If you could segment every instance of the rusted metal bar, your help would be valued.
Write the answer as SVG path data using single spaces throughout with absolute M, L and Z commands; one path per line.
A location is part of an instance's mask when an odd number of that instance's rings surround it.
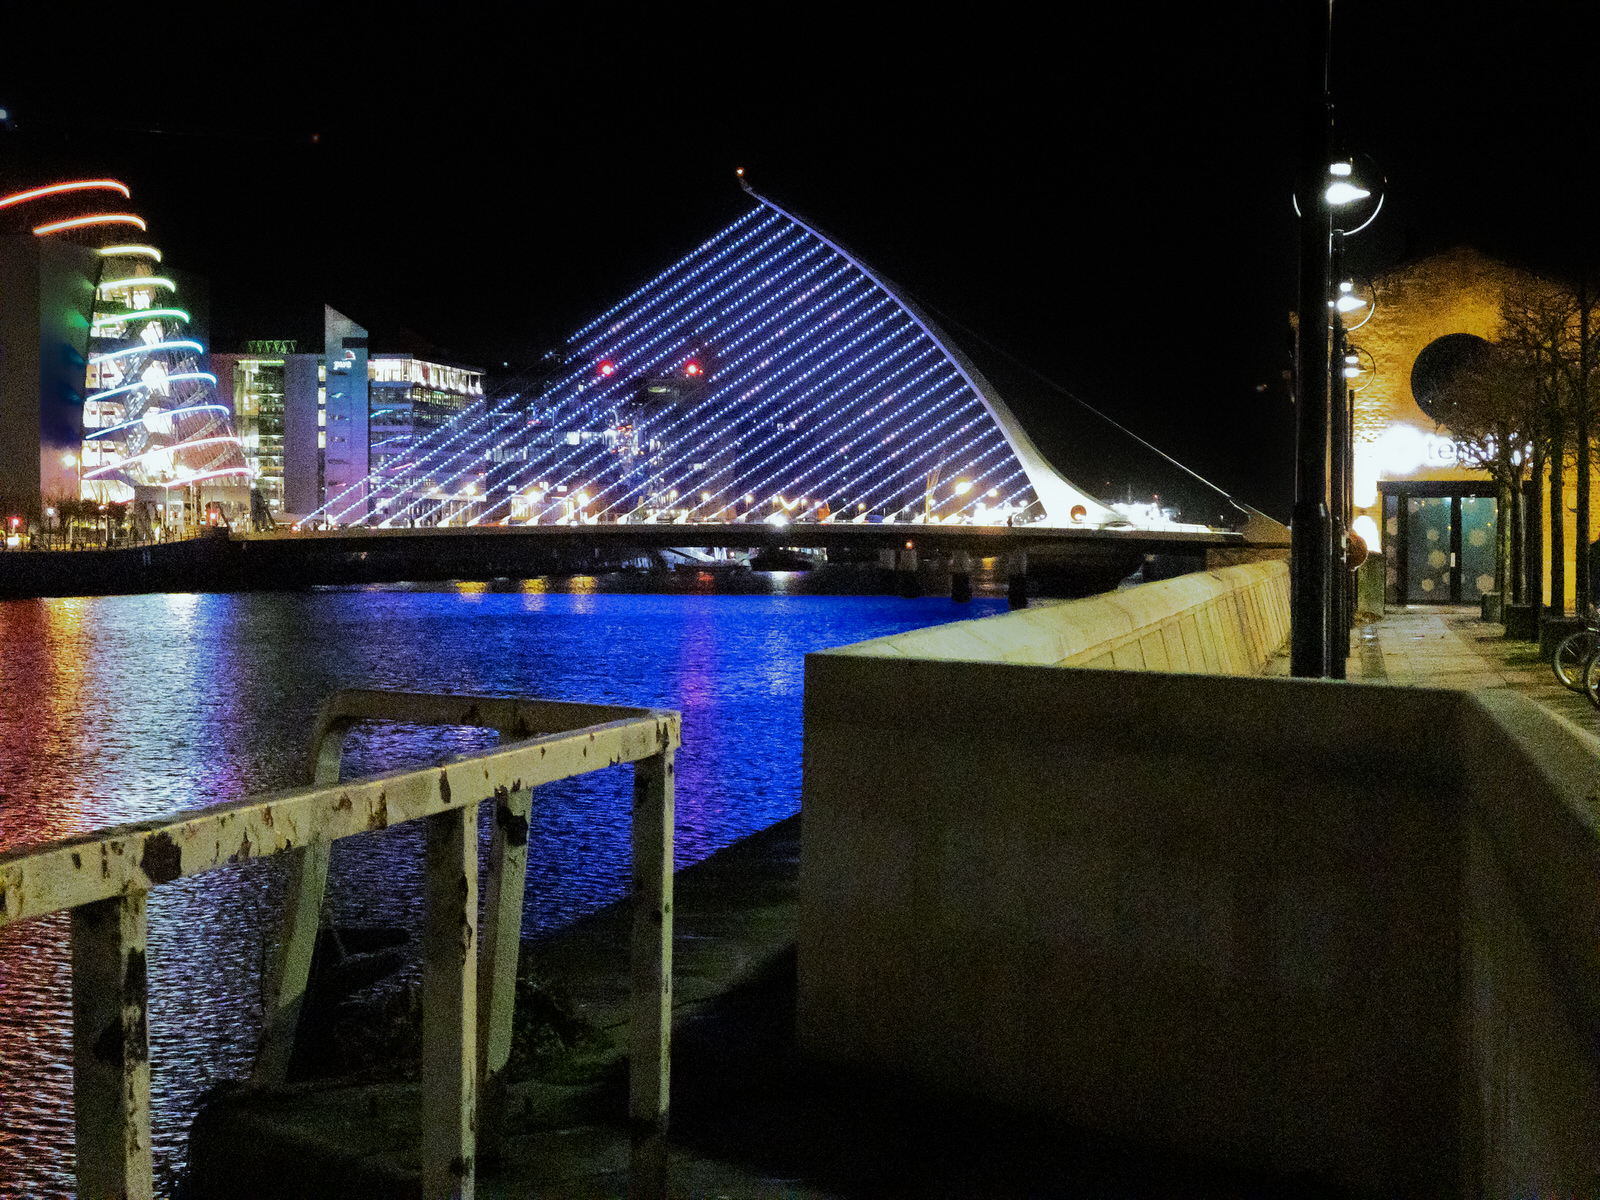
M 279 937 L 268 968 L 261 1039 L 250 1082 L 263 1086 L 284 1082 L 287 1074 L 309 977 L 324 900 L 332 843 L 315 836 L 304 846 L 288 852 L 285 906 Z M 310 740 L 307 772 L 312 785 L 337 785 L 341 772 L 343 739 L 355 720 L 335 716 L 332 711 L 336 696 L 322 706 Z
M 509 1060 L 527 863 L 527 843 L 532 794 L 524 790 L 495 796 L 487 875 L 483 888 L 485 898 L 478 967 L 479 1097 L 497 1096 L 496 1078 Z
M 77 1195 L 87 1197 L 144 1200 L 153 1196 L 148 1045 L 145 893 L 137 891 L 75 908 L 72 915 L 73 1053 Z
M 424 1195 L 472 1196 L 481 1036 L 492 1046 L 483 1062 L 503 1065 L 508 1049 L 526 855 L 526 822 L 534 786 L 624 762 L 636 763 L 634 844 L 637 911 L 633 947 L 635 1002 L 629 1111 L 635 1121 L 637 1195 L 659 1195 L 664 1183 L 671 992 L 672 757 L 681 740 L 676 712 L 555 702 L 353 691 L 333 696 L 319 714 L 311 746 L 312 785 L 0 854 L 0 924 L 72 909 L 80 1195 L 151 1196 L 144 899 L 149 887 L 267 854 L 291 852 L 294 858 L 284 937 L 269 977 L 268 1029 L 258 1079 L 283 1077 L 316 933 L 332 841 L 416 818 L 428 820 L 424 955 Z M 488 726 L 516 742 L 442 765 L 338 782 L 342 737 L 353 723 L 366 719 Z M 496 805 L 493 890 L 488 908 L 495 948 L 484 976 L 490 997 L 485 1017 L 478 1005 L 476 835 L 477 806 L 492 797 Z
M 632 1016 L 630 1026 L 630 1090 L 629 1112 L 632 1141 L 628 1195 L 631 1200 L 655 1200 L 665 1194 L 666 1164 L 666 1135 L 669 1117 L 672 986 L 672 925 L 674 813 L 674 753 L 669 747 L 656 756 L 636 762 L 632 830 L 634 918 L 631 947 Z
M 421 1172 L 423 1200 L 472 1199 L 475 1181 L 477 980 L 477 805 L 473 804 L 426 817 L 424 888 L 425 920 L 422 941 L 422 1121 Z

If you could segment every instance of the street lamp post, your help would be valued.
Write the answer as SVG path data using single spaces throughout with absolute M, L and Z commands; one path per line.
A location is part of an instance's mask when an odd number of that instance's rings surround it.
M 1332 123 L 1327 80 L 1332 0 L 1323 12 L 1310 12 L 1308 95 L 1303 120 L 1300 180 L 1299 315 L 1296 343 L 1296 454 L 1295 495 L 1291 524 L 1291 674 L 1300 677 L 1327 677 L 1331 547 L 1328 504 L 1329 405 L 1326 312 L 1329 283 L 1332 205 L 1324 185 L 1332 151 Z
M 1303 677 L 1344 678 L 1351 620 L 1346 576 L 1350 487 L 1352 468 L 1350 398 L 1344 375 L 1342 323 L 1350 285 L 1341 284 L 1338 295 L 1331 289 L 1341 264 L 1344 237 L 1370 224 L 1382 202 L 1381 194 L 1364 222 L 1348 231 L 1335 223 L 1335 211 L 1373 195 L 1354 174 L 1354 159 L 1335 159 L 1331 104 L 1327 89 L 1332 0 L 1317 0 L 1304 10 L 1311 23 L 1308 39 L 1307 96 L 1296 207 L 1301 217 L 1298 323 L 1296 343 L 1296 473 L 1291 535 L 1291 674 Z

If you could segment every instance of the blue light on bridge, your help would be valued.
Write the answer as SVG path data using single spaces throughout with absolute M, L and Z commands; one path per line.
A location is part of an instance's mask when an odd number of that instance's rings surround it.
M 977 367 L 906 298 L 823 234 L 755 194 L 753 209 L 569 338 L 548 372 L 463 413 L 411 446 L 403 463 L 386 462 L 353 487 L 329 496 L 312 520 L 338 524 L 574 524 L 582 522 L 746 522 L 806 520 L 1129 526 L 1129 514 L 1067 481 L 1046 461 Z M 1154 508 L 1134 525 L 1175 527 Z

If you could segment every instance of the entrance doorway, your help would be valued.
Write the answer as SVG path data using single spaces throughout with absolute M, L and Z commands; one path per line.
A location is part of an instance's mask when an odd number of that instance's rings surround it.
M 1384 481 L 1378 485 L 1383 500 L 1387 604 L 1475 604 L 1485 592 L 1494 591 L 1497 520 L 1497 502 L 1491 487 L 1481 484 Z

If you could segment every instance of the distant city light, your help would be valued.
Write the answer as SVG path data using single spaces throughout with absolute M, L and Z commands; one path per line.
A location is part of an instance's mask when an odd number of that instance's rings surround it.
M 0 198 L 0 209 L 24 203 L 47 196 L 82 190 L 117 190 L 125 199 L 131 196 L 128 187 L 116 180 L 103 180 L 85 180 L 51 185 L 13 194 Z
M 181 339 L 150 344 L 143 343 L 90 358 L 90 365 L 97 365 L 130 355 L 154 353 L 158 351 L 188 349 L 198 354 L 204 352 L 204 348 L 199 342 L 187 339 Z
M 127 244 L 101 248 L 98 253 L 104 257 L 147 257 L 158 263 L 162 260 L 162 254 L 156 247 L 134 244 Z
M 603 377 L 608 377 L 615 373 L 616 367 L 613 362 L 606 360 L 598 364 L 598 373 Z
M 702 369 L 698 362 L 691 360 L 685 366 L 684 373 L 692 378 L 701 374 Z
M 134 214 L 122 213 L 104 213 L 66 219 L 37 226 L 31 231 L 39 237 L 70 229 L 82 228 L 94 225 L 125 224 L 137 226 L 142 232 L 148 228 L 144 219 Z
M 102 293 L 126 288 L 130 289 L 162 287 L 169 291 L 176 291 L 176 284 L 170 279 L 154 275 L 133 277 L 103 282 L 98 285 L 98 291 Z
M 140 320 L 146 320 L 169 317 L 187 323 L 191 321 L 190 314 L 182 309 L 174 308 L 150 308 L 152 309 L 133 310 L 125 313 L 99 316 L 91 324 L 91 328 L 98 328 L 104 326 Z

